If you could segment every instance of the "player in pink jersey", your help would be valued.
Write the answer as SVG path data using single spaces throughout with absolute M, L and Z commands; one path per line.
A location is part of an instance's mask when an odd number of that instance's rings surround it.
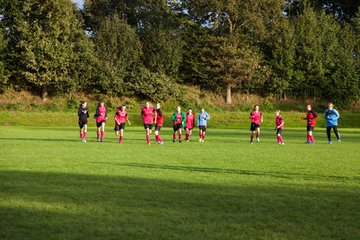
M 279 110 L 277 110 L 276 113 L 276 128 L 275 128 L 277 132 L 276 135 L 277 133 L 277 143 L 283 145 L 284 145 L 284 143 L 283 139 L 281 135 L 284 128 L 284 123 L 285 123 L 281 115 L 281 111 Z
M 150 136 L 152 131 L 153 119 L 153 107 L 152 107 L 150 102 L 148 101 L 142 109 L 141 113 L 144 126 L 144 127 L 146 131 L 146 138 L 147 142 L 150 146 L 151 143 L 150 140 Z
M 256 138 L 257 142 L 260 142 L 260 128 L 261 124 L 263 121 L 263 117 L 262 113 L 259 111 L 259 107 L 260 106 L 256 105 L 253 110 L 250 114 L 251 125 L 250 129 L 251 133 L 250 142 L 252 145 L 255 132 L 256 130 Z
M 124 131 L 125 127 L 125 122 L 127 121 L 130 126 L 131 124 L 131 122 L 129 120 L 128 115 L 126 111 L 126 106 L 119 106 L 115 114 L 115 128 L 114 128 L 116 136 L 119 136 L 119 131 L 120 133 L 119 142 L 117 143 L 121 144 L 123 140 Z
M 194 129 L 195 121 L 195 115 L 190 107 L 188 110 L 188 113 L 186 113 L 186 117 L 185 126 L 186 136 L 185 140 L 188 142 L 192 133 L 193 127 Z
M 153 110 L 155 115 L 154 120 L 155 118 L 155 132 L 154 132 L 156 140 L 156 144 L 160 144 L 162 145 L 164 144 L 163 140 L 160 135 L 160 131 L 164 123 L 164 113 L 162 112 L 160 103 L 157 103 L 156 105 L 156 109 Z
M 103 142 L 104 140 L 105 125 L 107 118 L 107 109 L 103 101 L 99 103 L 95 113 L 94 118 L 96 119 L 97 131 L 97 140 Z
M 176 133 L 178 132 L 179 139 L 179 143 L 183 142 L 182 141 L 182 129 L 185 125 L 186 116 L 184 112 L 181 112 L 181 107 L 179 106 L 177 106 L 177 111 L 173 113 L 172 118 L 171 118 L 173 122 L 173 131 L 174 129 L 173 137 L 173 141 L 175 144 L 176 140 Z

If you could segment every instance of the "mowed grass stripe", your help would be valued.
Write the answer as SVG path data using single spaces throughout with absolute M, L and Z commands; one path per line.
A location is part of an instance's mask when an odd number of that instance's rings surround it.
M 0 213 L 0 239 L 355 239 L 359 236 L 360 214 L 358 201 L 360 196 L 359 129 L 341 129 L 343 143 L 328 145 L 324 129 L 316 129 L 315 134 L 316 145 L 305 145 L 305 129 L 284 129 L 285 146 L 277 146 L 274 130 L 263 129 L 261 143 L 249 144 L 249 129 L 209 129 L 205 143 L 198 143 L 196 129 L 190 143 L 171 143 L 171 128 L 165 128 L 163 134 L 166 144 L 146 146 L 144 130 L 138 127 L 126 128 L 124 143 L 119 146 L 110 126 L 107 130 L 104 143 L 95 142 L 95 128 L 89 128 L 88 143 L 84 144 L 79 141 L 77 127 L 40 127 L 2 126 L 1 130 L 0 167 Z

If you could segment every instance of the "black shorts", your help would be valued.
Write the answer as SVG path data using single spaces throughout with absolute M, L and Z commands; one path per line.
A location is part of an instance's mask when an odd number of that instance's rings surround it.
M 315 127 L 313 126 L 307 126 L 307 130 L 308 132 L 313 131 Z
M 203 132 L 206 132 L 207 127 L 205 126 L 199 126 L 199 130 Z
M 252 122 L 251 124 L 250 131 L 255 131 L 256 129 L 260 128 L 261 125 L 257 124 Z
M 155 127 L 155 131 L 160 131 L 162 127 L 163 126 L 156 125 Z
M 152 130 L 152 124 L 144 124 L 144 129 L 148 129 Z
M 102 121 L 98 123 L 97 124 L 98 129 L 100 126 L 101 128 L 102 123 L 106 123 L 106 121 Z
M 277 131 L 276 135 L 277 134 L 280 134 L 281 135 L 283 131 L 283 129 L 282 128 L 278 128 Z
M 81 129 L 86 125 L 87 125 L 87 122 L 79 121 L 78 123 L 79 125 L 80 130 Z
M 114 129 L 114 131 L 120 131 L 121 129 L 125 129 L 125 123 L 121 123 L 120 125 L 116 125 Z
M 193 128 L 189 128 L 185 127 L 184 129 L 185 131 L 189 131 L 193 130 Z
M 175 132 L 182 128 L 182 124 L 180 123 L 175 125 L 174 124 L 173 129 Z

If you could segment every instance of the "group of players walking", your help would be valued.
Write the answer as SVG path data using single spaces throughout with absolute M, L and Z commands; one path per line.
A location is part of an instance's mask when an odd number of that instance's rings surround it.
M 203 107 L 196 118 L 191 108 L 189 108 L 187 113 L 182 112 L 180 106 L 177 107 L 171 118 L 173 125 L 173 142 L 176 142 L 177 135 L 180 144 L 183 140 L 182 129 L 185 129 L 185 141 L 189 141 L 191 135 L 196 123 L 199 128 L 199 142 L 204 142 L 206 134 L 207 122 L 210 118 L 210 117 Z M 146 134 L 146 138 L 147 144 L 151 144 L 150 138 L 152 131 L 153 125 L 155 125 L 155 133 L 156 144 L 165 144 L 160 134 L 160 131 L 164 124 L 164 113 L 162 112 L 160 103 L 157 103 L 155 108 L 152 107 L 150 102 L 146 102 L 145 106 L 142 108 L 141 113 L 142 120 Z M 131 125 L 125 106 L 119 106 L 116 111 L 114 116 L 115 122 L 115 127 L 114 129 L 116 136 L 119 136 L 119 145 L 123 142 L 124 131 L 126 122 Z M 105 126 L 107 119 L 107 109 L 104 102 L 100 102 L 97 107 L 94 117 L 96 121 L 97 129 L 97 140 L 100 142 L 104 142 Z M 86 102 L 82 101 L 78 109 L 79 124 L 80 130 L 80 137 L 82 142 L 86 142 L 87 130 L 87 126 L 89 115 Z
M 180 144 L 183 138 L 182 129 L 185 129 L 185 141 L 189 141 L 196 122 L 199 129 L 199 142 L 205 142 L 207 123 L 210 117 L 203 107 L 196 117 L 191 108 L 189 108 L 187 113 L 182 112 L 180 106 L 177 107 L 171 118 L 173 125 L 173 141 L 175 144 L 177 136 Z M 142 121 L 146 132 L 146 138 L 147 144 L 151 144 L 150 138 L 152 131 L 153 125 L 155 125 L 155 133 L 156 144 L 165 144 L 160 134 L 161 129 L 164 124 L 164 113 L 162 112 L 160 103 L 157 103 L 155 108 L 152 107 L 150 102 L 146 102 L 145 106 L 141 110 Z M 340 143 L 340 135 L 337 128 L 340 115 L 333 107 L 333 103 L 329 103 L 325 115 L 328 143 L 332 145 L 331 133 L 331 129 L 333 129 L 337 139 Z M 123 142 L 124 131 L 126 122 L 131 125 L 125 106 L 119 106 L 116 111 L 114 118 L 115 122 L 115 127 L 114 129 L 116 136 L 119 136 L 119 145 Z M 104 102 L 100 102 L 97 107 L 94 117 L 96 121 L 97 129 L 97 141 L 104 142 L 105 126 L 107 119 L 107 109 Z M 257 104 L 250 114 L 251 127 L 250 143 L 252 145 L 255 137 L 257 142 L 260 142 L 260 128 L 263 121 L 263 115 Z M 311 105 L 307 105 L 307 116 L 301 119 L 307 121 L 307 139 L 306 144 L 315 144 L 313 133 L 318 115 L 313 109 Z M 78 111 L 81 142 L 86 142 L 87 132 L 87 126 L 89 115 L 87 107 L 87 103 L 83 101 L 80 105 Z M 276 119 L 275 118 L 277 143 L 283 145 L 284 141 L 282 137 L 282 133 L 285 123 L 281 115 L 281 110 L 275 111 Z

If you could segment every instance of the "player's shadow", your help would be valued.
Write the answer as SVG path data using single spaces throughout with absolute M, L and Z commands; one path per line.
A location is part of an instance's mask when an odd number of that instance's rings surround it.
M 265 176 L 277 178 L 290 179 L 294 179 L 313 180 L 317 180 L 348 181 L 360 181 L 360 177 L 352 177 L 325 175 L 319 175 L 300 173 L 269 172 L 262 171 L 244 170 L 234 169 L 212 168 L 196 167 L 186 166 L 179 166 L 161 165 L 153 164 L 131 163 L 126 163 L 122 164 L 120 163 L 98 162 L 91 162 L 97 164 L 116 165 L 121 166 L 142 168 L 155 169 L 165 170 L 182 171 L 198 172 L 207 173 L 232 174 L 246 175 L 259 176 Z
M 6 138 L 0 137 L 0 142 L 1 140 L 12 141 L 32 141 L 49 142 L 80 142 L 78 141 L 80 140 L 71 138 L 73 139 L 55 138 L 22 138 L 18 137 L 14 138 Z

